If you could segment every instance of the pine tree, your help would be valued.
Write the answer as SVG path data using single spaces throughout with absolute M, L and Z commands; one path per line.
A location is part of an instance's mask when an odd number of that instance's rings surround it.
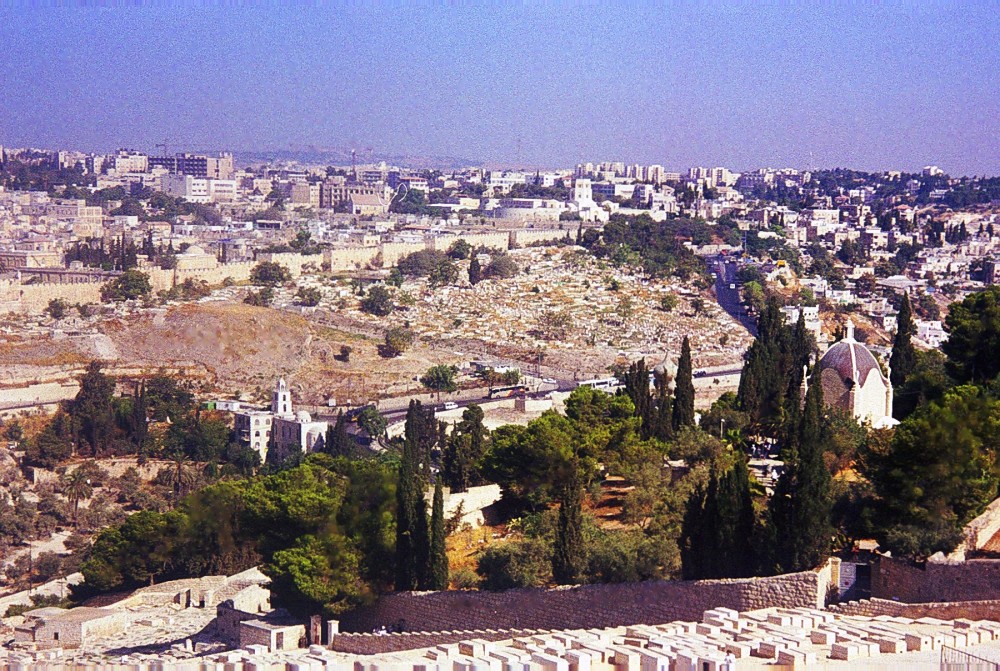
M 808 389 L 797 432 L 791 435 L 783 455 L 785 470 L 778 482 L 769 504 L 776 543 L 775 560 L 784 573 L 812 569 L 825 560 L 829 551 L 832 533 L 831 516 L 830 474 L 823 458 L 828 438 L 823 419 L 822 389 L 820 384 L 813 384 Z
M 585 557 L 582 533 L 582 491 L 578 461 L 575 457 L 571 465 L 571 474 L 561 489 L 560 496 L 560 504 L 555 545 L 552 560 L 553 580 L 558 584 L 575 584 L 579 582 L 585 570 Z
M 446 537 L 445 530 L 443 494 L 442 481 L 438 480 L 435 485 L 431 519 L 430 574 L 431 578 L 429 588 L 433 590 L 446 590 L 449 582 L 449 567 L 445 541 Z
M 695 398 L 691 353 L 689 340 L 686 335 L 683 340 L 678 367 L 674 398 L 672 427 L 676 431 L 685 426 L 694 426 L 695 420 L 694 402 Z
M 469 280 L 472 285 L 478 284 L 482 278 L 482 273 L 481 266 L 474 251 L 470 262 L 468 274 L 469 274 Z
M 916 364 L 916 352 L 912 342 L 912 338 L 916 331 L 913 320 L 911 303 L 908 294 L 904 294 L 897 320 L 897 328 L 889 361 L 890 371 L 890 380 L 893 386 L 897 388 L 901 387 L 912 372 Z

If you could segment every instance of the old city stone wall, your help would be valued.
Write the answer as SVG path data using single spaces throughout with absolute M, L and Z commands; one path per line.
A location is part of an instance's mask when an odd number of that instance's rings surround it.
M 368 267 L 381 251 L 377 245 L 368 247 L 358 247 L 328 250 L 324 251 L 324 262 L 329 264 L 331 271 L 335 272 L 362 269 Z
M 381 267 L 394 266 L 403 256 L 425 249 L 447 249 L 455 240 L 463 239 L 471 245 L 504 249 L 566 238 L 566 231 L 557 229 L 521 229 L 514 231 L 503 231 L 464 235 L 449 235 L 416 243 L 384 243 L 378 246 L 347 248 L 327 251 L 324 255 L 303 255 L 296 253 L 262 253 L 256 261 L 227 263 L 211 268 L 142 269 L 148 274 L 153 291 L 165 291 L 189 279 L 206 282 L 211 285 L 219 285 L 228 279 L 239 283 L 249 280 L 253 267 L 260 261 L 274 261 L 288 268 L 292 276 L 296 278 L 307 272 L 319 271 L 324 263 L 328 263 L 332 271 L 364 269 L 381 258 Z M 100 289 L 104 282 L 24 284 L 16 280 L 0 280 L 0 313 L 41 314 L 52 299 L 62 299 L 72 304 L 100 302 Z
M 824 607 L 830 584 L 836 584 L 840 560 L 832 561 L 818 570 L 764 578 L 699 581 L 650 581 L 638 583 L 588 585 L 550 589 L 516 589 L 499 592 L 460 591 L 394 594 L 383 597 L 373 605 L 353 611 L 341 619 L 341 630 L 347 632 L 371 632 L 383 626 L 414 632 L 439 632 L 460 629 L 583 629 L 698 619 L 706 609 L 728 607 L 741 611 L 770 607 Z
M 1000 620 L 1000 600 L 964 601 L 937 603 L 906 603 L 875 598 L 840 604 L 831 605 L 828 609 L 839 614 L 872 617 L 884 615 L 914 619 L 929 617 L 945 620 L 963 619 L 978 620 Z
M 24 284 L 16 280 L 2 280 L 0 284 L 0 312 L 13 312 L 23 314 L 41 314 L 52 299 L 61 299 L 71 304 L 99 302 L 102 283 L 98 282 L 76 283 L 50 283 Z
M 1000 599 L 1000 560 L 971 560 L 963 562 L 945 563 L 928 562 L 922 566 L 899 559 L 881 556 L 872 569 L 871 597 L 914 603 L 932 602 L 974 601 Z

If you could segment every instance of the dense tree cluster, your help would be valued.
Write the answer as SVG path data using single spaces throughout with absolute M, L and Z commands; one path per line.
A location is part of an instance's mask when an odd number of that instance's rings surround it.
M 173 578 L 235 572 L 259 564 L 271 578 L 275 602 L 299 614 L 341 612 L 391 583 L 392 546 L 391 529 L 394 478 L 390 468 L 375 461 L 358 462 L 312 454 L 297 466 L 272 475 L 214 484 L 186 497 L 176 509 L 167 513 L 141 512 L 100 534 L 81 569 L 85 580 L 77 590 L 78 595 L 124 587 L 133 587 Z
M 739 409 L 747 414 L 753 425 L 772 435 L 777 435 L 782 429 L 783 419 L 797 407 L 800 402 L 803 377 L 815 349 L 815 342 L 806 329 L 802 315 L 794 326 L 787 326 L 777 299 L 771 297 L 758 319 L 758 336 L 747 351 L 737 398 Z
M 647 214 L 637 216 L 613 215 L 600 234 L 595 230 L 588 230 L 583 236 L 581 243 L 599 257 L 619 260 L 622 264 L 634 258 L 650 276 L 662 276 L 676 275 L 683 278 L 700 275 L 706 272 L 703 263 L 683 244 L 687 239 L 698 244 L 705 244 L 712 241 L 714 230 L 703 222 L 679 218 L 655 223 Z
M 226 422 L 202 412 L 195 405 L 192 394 L 173 378 L 161 373 L 131 384 L 131 391 L 116 396 L 117 381 L 104 373 L 100 364 L 94 361 L 80 379 L 80 390 L 74 399 L 63 406 L 37 435 L 24 443 L 27 464 L 53 468 L 75 454 L 96 457 L 133 454 L 168 457 L 178 454 L 191 461 L 221 464 L 231 473 L 249 473 L 260 464 L 258 455 L 233 440 Z

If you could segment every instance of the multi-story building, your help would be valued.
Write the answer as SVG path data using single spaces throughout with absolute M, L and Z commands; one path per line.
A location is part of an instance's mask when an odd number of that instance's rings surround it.
M 106 157 L 103 161 L 103 172 L 130 173 L 148 172 L 150 166 L 149 157 L 143 153 L 128 149 L 120 149 L 114 154 Z
M 385 186 L 379 183 L 370 184 L 360 183 L 348 183 L 345 177 L 332 177 L 324 181 L 320 186 L 320 208 L 335 208 L 349 205 L 352 196 L 359 196 L 363 195 L 370 196 L 385 197 Z
M 223 180 L 228 180 L 233 177 L 234 169 L 232 154 L 224 153 L 214 156 L 184 153 L 179 153 L 172 157 L 148 157 L 149 167 L 161 167 L 167 169 L 170 173 Z
M 232 180 L 200 178 L 182 174 L 170 174 L 162 176 L 161 187 L 163 192 L 174 197 L 180 197 L 194 203 L 227 202 L 235 202 L 237 195 L 237 182 Z
M 312 452 L 322 448 L 325 439 L 328 423 L 324 421 L 314 421 L 306 411 L 294 412 L 290 390 L 282 377 L 273 390 L 270 410 L 240 410 L 234 413 L 234 430 L 240 440 L 260 454 L 262 462 L 266 462 L 270 454 L 272 461 L 282 460 L 294 452 Z

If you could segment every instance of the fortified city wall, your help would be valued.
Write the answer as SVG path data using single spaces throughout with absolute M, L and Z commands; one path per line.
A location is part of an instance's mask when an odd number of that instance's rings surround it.
M 218 285 L 229 279 L 235 282 L 249 281 L 253 267 L 260 261 L 274 261 L 288 268 L 294 279 L 305 273 L 318 271 L 327 263 L 332 271 L 340 271 L 361 269 L 381 262 L 380 267 L 389 267 L 396 264 L 403 256 L 425 249 L 445 249 L 461 238 L 471 245 L 508 249 L 536 243 L 565 239 L 568 229 L 522 229 L 512 231 L 429 237 L 420 243 L 385 243 L 375 246 L 328 250 L 322 255 L 304 255 L 296 253 L 260 253 L 256 261 L 226 263 L 208 267 L 177 268 L 171 269 L 150 268 L 142 271 L 148 274 L 154 292 L 167 290 L 187 280 L 204 281 L 211 285 Z M 62 299 L 69 303 L 95 303 L 100 301 L 100 289 L 104 282 L 62 283 L 49 282 L 33 284 L 26 284 L 16 279 L 0 280 L 0 313 L 41 314 L 52 299 Z M 570 230 L 571 237 L 576 231 Z

